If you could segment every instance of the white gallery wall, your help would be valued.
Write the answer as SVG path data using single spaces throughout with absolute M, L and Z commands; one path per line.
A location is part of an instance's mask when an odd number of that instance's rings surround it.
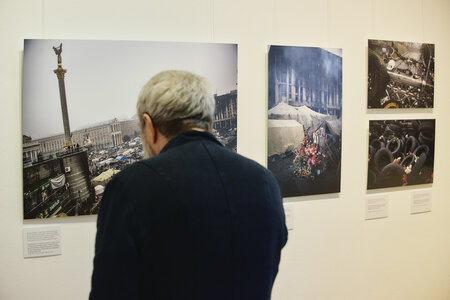
M 238 43 L 238 152 L 266 165 L 267 125 L 267 48 L 268 44 L 343 48 L 343 120 L 341 193 L 285 199 L 293 208 L 294 229 L 289 231 L 289 241 L 283 252 L 279 275 L 274 286 L 273 299 L 293 300 L 302 299 L 362 299 L 366 300 L 399 299 L 450 299 L 450 21 L 450 0 L 438 0 L 173 0 L 155 1 L 77 0 L 0 0 L 0 129 L 0 299 L 86 299 L 89 293 L 94 247 L 96 216 L 90 216 L 65 219 L 22 221 L 22 170 L 21 85 L 23 50 L 23 38 L 222 42 Z M 367 42 L 368 38 L 433 43 L 436 51 L 435 106 L 432 110 L 370 111 L 366 110 L 367 78 Z M 435 179 L 433 185 L 366 191 L 367 163 L 368 121 L 372 119 L 404 119 L 436 118 Z M 42 258 L 23 259 L 23 227 L 34 227 L 49 224 L 62 226 L 62 255 Z M 389 194 L 389 218 L 365 221 L 366 195 Z M 411 194 L 419 190 L 432 191 L 432 212 L 410 215 Z M 133 102 L 137 99 L 122 99 Z

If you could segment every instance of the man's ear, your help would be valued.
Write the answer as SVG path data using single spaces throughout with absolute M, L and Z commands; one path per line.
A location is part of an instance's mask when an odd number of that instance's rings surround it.
M 145 113 L 143 114 L 144 126 L 144 132 L 147 143 L 151 144 L 155 144 L 158 138 L 158 132 L 155 127 L 151 118 L 149 114 Z

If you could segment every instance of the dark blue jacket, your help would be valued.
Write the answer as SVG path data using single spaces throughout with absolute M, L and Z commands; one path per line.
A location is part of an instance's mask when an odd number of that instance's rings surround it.
M 115 176 L 106 188 L 98 216 L 96 244 L 90 299 L 178 299 L 233 300 L 270 299 L 272 286 L 278 271 L 281 250 L 287 240 L 287 233 L 281 195 L 278 184 L 272 173 L 255 162 L 226 149 L 209 132 L 185 131 L 170 140 L 158 156 L 135 163 Z

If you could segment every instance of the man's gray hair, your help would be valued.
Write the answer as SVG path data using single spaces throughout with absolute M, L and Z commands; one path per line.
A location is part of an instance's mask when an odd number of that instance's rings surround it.
M 186 71 L 171 70 L 160 72 L 149 80 L 142 88 L 139 95 L 137 105 L 137 113 L 140 123 L 142 129 L 144 125 L 143 116 L 146 113 L 150 116 L 154 125 L 161 133 L 170 138 L 183 131 L 192 128 L 200 128 L 206 130 L 211 130 L 215 106 L 215 100 L 211 92 L 210 84 L 205 78 Z

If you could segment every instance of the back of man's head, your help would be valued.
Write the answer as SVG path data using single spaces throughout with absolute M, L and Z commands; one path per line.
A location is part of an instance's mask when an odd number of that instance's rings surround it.
M 208 81 L 202 77 L 186 71 L 180 71 L 172 70 L 161 72 L 154 76 L 142 88 L 138 98 L 137 107 L 137 113 L 142 129 L 144 124 L 143 115 L 148 114 L 151 118 L 154 125 L 166 138 L 171 138 L 182 131 L 193 128 L 197 128 L 207 130 L 211 129 L 215 106 L 215 101 Z

